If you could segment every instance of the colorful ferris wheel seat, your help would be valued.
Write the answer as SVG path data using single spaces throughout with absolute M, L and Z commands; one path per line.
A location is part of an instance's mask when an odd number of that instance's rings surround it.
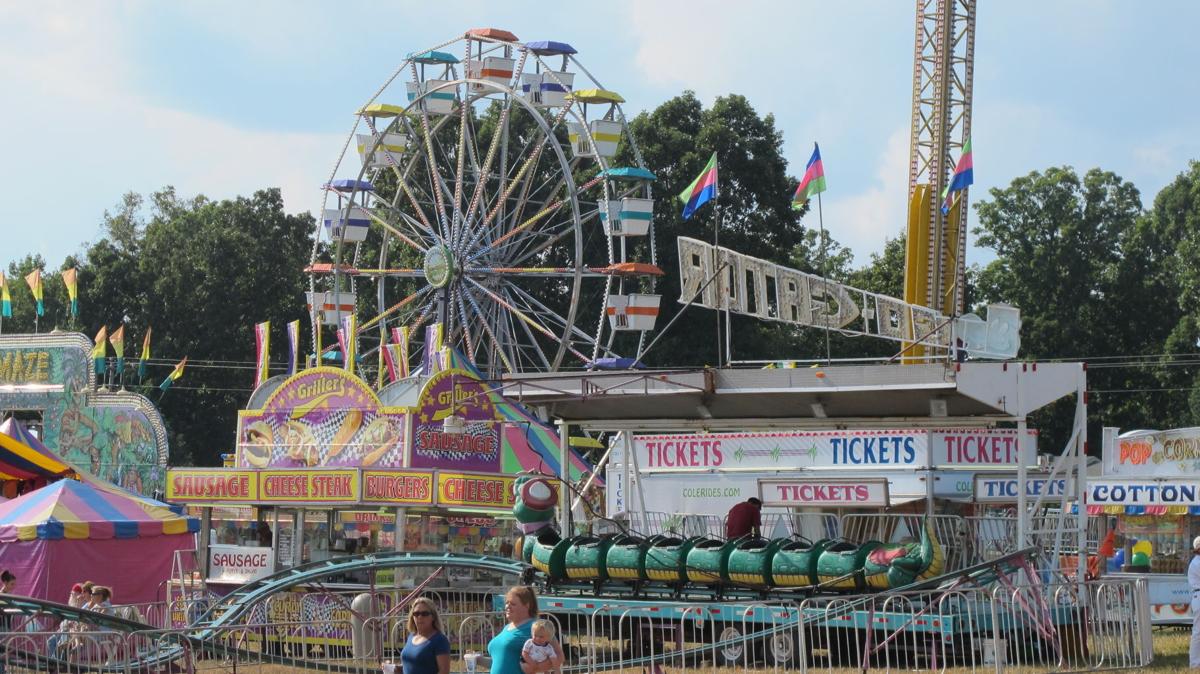
M 589 122 L 589 128 L 599 156 L 608 159 L 616 155 L 621 135 L 622 126 L 619 121 L 597 119 Z
M 408 58 L 414 62 L 423 65 L 453 65 L 459 63 L 459 59 L 452 54 L 447 52 L 435 51 L 428 51 L 418 54 L 409 53 Z
M 307 309 L 310 314 L 314 311 L 314 302 L 322 324 L 338 326 L 343 317 L 351 315 L 355 311 L 356 297 L 355 292 L 306 292 Z
M 623 179 L 652 181 L 656 180 L 656 175 L 647 169 L 639 167 L 614 167 L 603 170 L 600 174 L 607 177 Z
M 466 74 L 468 79 L 481 80 L 508 87 L 512 81 L 515 59 L 502 57 L 488 56 L 478 60 L 471 60 L 466 63 Z M 474 83 L 469 86 L 472 91 L 482 91 L 488 88 L 481 84 Z
M 374 192 L 374 185 L 368 181 L 353 179 L 336 179 L 325 185 L 324 189 L 335 191 L 341 193 L 366 192 Z
M 371 169 L 398 165 L 402 160 L 402 154 L 407 148 L 409 142 L 406 135 L 392 133 L 386 133 L 377 139 L 373 134 L 357 134 L 357 147 L 360 158 L 366 168 Z
M 540 56 L 571 55 L 578 53 L 577 50 L 567 43 L 555 41 L 532 41 L 525 43 L 524 46 L 531 51 Z
M 625 197 L 619 200 L 609 200 L 608 205 L 608 213 L 600 212 L 601 219 L 605 224 L 605 232 L 611 236 L 643 236 L 648 233 L 653 213 L 653 200 L 649 199 L 633 197 Z
M 357 114 L 368 117 L 377 118 L 386 118 L 395 117 L 404 114 L 404 107 L 395 105 L 383 103 L 374 103 L 359 110 Z
M 453 111 L 456 98 L 455 93 L 455 88 L 449 80 L 431 79 L 420 82 L 406 82 L 407 97 L 410 103 L 417 103 L 415 111 L 424 111 L 430 114 L 448 114 Z
M 489 27 L 475 28 L 468 30 L 466 34 L 470 37 L 509 42 L 518 42 L 519 40 L 516 35 L 509 31 L 501 29 Z
M 619 121 L 599 119 L 589 121 L 586 128 L 579 123 L 571 122 L 567 124 L 568 132 L 568 138 L 574 157 L 591 157 L 598 156 L 607 159 L 615 157 L 620 139 L 622 126 Z M 590 132 L 591 139 L 595 144 L 595 155 L 589 141 L 587 132 Z
M 619 294 L 607 296 L 606 313 L 609 319 L 610 327 L 614 330 L 623 330 L 636 331 L 653 330 L 658 316 L 662 295 L 634 293 L 623 295 Z
M 524 98 L 533 105 L 540 107 L 561 107 L 567 105 L 574 81 L 575 73 L 559 71 L 545 71 L 536 73 L 523 73 L 521 80 L 521 92 Z
M 351 206 L 348 213 L 345 209 L 324 209 L 323 214 L 323 225 L 330 241 L 335 242 L 339 240 L 346 242 L 360 242 L 366 239 L 369 228 L 370 218 L 365 210 L 357 206 Z
M 586 127 L 582 124 L 574 122 L 566 123 L 568 140 L 573 157 L 581 157 L 585 158 L 593 156 L 591 146 L 587 138 Z

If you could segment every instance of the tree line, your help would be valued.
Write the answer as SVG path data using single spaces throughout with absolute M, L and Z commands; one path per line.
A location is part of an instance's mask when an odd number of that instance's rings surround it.
M 1196 300 L 1200 294 L 1200 272 L 1192 262 L 1200 251 L 1200 163 L 1192 162 L 1145 208 L 1136 186 L 1099 167 L 1081 174 L 1069 166 L 1043 168 L 973 199 L 979 222 L 973 242 L 995 253 L 994 261 L 968 269 L 968 304 L 1007 302 L 1022 309 L 1022 359 L 1079 359 L 1089 361 L 1089 436 L 1095 453 L 1101 425 L 1135 428 L 1168 428 L 1196 424 L 1200 414 Z M 283 325 L 298 318 L 308 331 L 304 296 L 316 222 L 307 214 L 286 214 L 278 188 L 226 200 L 181 196 L 168 187 L 146 197 L 130 193 L 102 217 L 102 236 L 56 266 L 33 254 L 10 261 L 6 270 L 15 314 L 2 322 L 5 333 L 34 331 L 34 302 L 22 278 L 35 267 L 43 270 L 45 315 L 38 320 L 39 331 L 76 330 L 92 336 L 103 326 L 127 325 L 127 359 L 136 359 L 145 327 L 152 327 L 155 365 L 145 385 L 157 385 L 178 358 L 189 356 L 188 372 L 159 402 L 170 431 L 172 465 L 212 465 L 233 448 L 237 410 L 247 404 L 254 375 L 254 323 L 271 320 L 276 345 L 283 344 Z M 630 121 L 646 166 L 657 175 L 655 213 L 659 265 L 666 271 L 657 289 L 663 296 L 660 330 L 680 311 L 675 237 L 710 238 L 711 220 L 683 222 L 676 195 L 691 182 L 715 149 L 720 159 L 723 246 L 813 274 L 824 268 L 832 279 L 869 291 L 902 297 L 904 262 L 903 232 L 886 241 L 882 252 L 859 266 L 830 230 L 821 242 L 812 217 L 790 207 L 796 181 L 782 156 L 783 138 L 772 115 L 760 115 L 742 95 L 721 96 L 708 109 L 689 91 Z M 732 351 L 738 359 L 752 360 L 820 358 L 826 350 L 822 331 L 733 316 Z M 688 309 L 644 358 L 649 366 L 699 366 L 716 364 L 713 311 Z M 1069 400 L 1040 411 L 1030 423 L 1043 430 L 1042 451 L 1057 451 L 1067 439 L 1073 412 Z M 897 343 L 833 335 L 832 357 L 892 356 Z M 78 268 L 79 316 L 72 318 L 60 274 Z M 127 386 L 143 385 L 126 375 Z

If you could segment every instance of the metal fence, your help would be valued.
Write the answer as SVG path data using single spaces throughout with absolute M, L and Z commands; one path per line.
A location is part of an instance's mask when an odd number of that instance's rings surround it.
M 608 671 L 651 672 L 705 670 L 831 672 L 850 671 L 1001 672 L 1017 666 L 1028 672 L 1121 670 L 1146 667 L 1152 660 L 1149 614 L 1144 581 L 1125 580 L 1055 585 L 998 585 L 992 588 L 855 596 L 826 596 L 795 602 L 633 604 L 599 599 L 593 608 L 577 613 L 551 612 L 567 657 L 566 674 Z M 385 604 L 394 595 L 382 594 L 363 604 L 359 596 L 349 602 L 361 610 L 327 620 L 259 621 L 269 610 L 248 613 L 245 622 L 218 630 L 201 643 L 194 641 L 195 628 L 148 629 L 131 633 L 77 629 L 62 631 L 50 619 L 28 618 L 0 639 L 5 674 L 33 671 L 240 671 L 255 674 L 276 674 L 299 666 L 317 670 L 381 672 L 385 662 L 397 662 L 407 635 L 407 612 Z M 440 604 L 443 627 L 452 644 L 452 671 L 464 671 L 463 653 L 482 650 L 503 625 L 502 614 L 492 609 L 490 594 L 446 588 L 428 592 Z

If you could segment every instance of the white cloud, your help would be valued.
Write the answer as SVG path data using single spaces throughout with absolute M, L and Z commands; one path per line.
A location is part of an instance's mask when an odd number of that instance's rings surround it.
M 867 264 L 869 254 L 882 252 L 886 239 L 895 238 L 903 232 L 906 225 L 907 180 L 909 156 L 909 128 L 898 128 L 889 136 L 884 150 L 877 160 L 875 180 L 864 190 L 846 197 L 827 199 L 825 225 L 835 239 L 855 252 L 858 265 Z M 832 189 L 824 195 L 836 194 L 837 190 Z M 851 186 L 841 186 L 840 190 L 845 191 Z
M 147 192 L 173 184 L 182 195 L 202 193 L 212 198 L 227 198 L 265 187 L 280 186 L 288 212 L 314 210 L 320 203 L 319 185 L 328 175 L 342 142 L 341 136 L 249 130 L 218 119 L 149 102 L 134 86 L 133 65 L 120 46 L 135 37 L 127 32 L 110 4 L 68 3 L 31 6 L 4 4 L 0 16 L 10 40 L 0 41 L 0 86 L 12 93 L 11 104 L 0 107 L 0 128 L 6 128 L 6 164 L 0 167 L 0 180 L 16 194 L 46 194 L 48 185 L 61 186 L 56 191 L 70 197 L 49 205 L 35 198 L 10 202 L 10 216 L 21 222 L 43 221 L 42 227 L 22 227 L 5 241 L 16 254 L 40 253 L 54 266 L 80 243 L 97 237 L 101 214 L 129 190 Z M 53 215 L 47 220 L 39 210 L 49 207 Z

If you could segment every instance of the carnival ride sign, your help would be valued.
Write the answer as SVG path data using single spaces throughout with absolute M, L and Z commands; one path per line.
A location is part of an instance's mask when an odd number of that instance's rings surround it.
M 873 468 L 924 468 L 979 469 L 1016 467 L 1023 458 L 1027 466 L 1036 465 L 1036 430 L 1028 430 L 1024 443 L 1017 442 L 1017 431 L 1010 429 L 910 430 L 859 430 L 649 435 L 635 436 L 632 442 L 640 471 L 655 472 Z
M 434 505 L 434 474 L 428 471 L 396 471 L 362 470 L 362 503 L 384 505 Z
M 261 410 L 240 411 L 236 463 L 237 467 L 272 468 L 299 468 L 321 466 L 399 466 L 403 464 L 404 410 L 384 409 L 375 394 L 362 380 L 339 368 L 321 367 L 303 371 L 284 381 L 269 397 Z
M 905 342 L 917 342 L 935 348 L 949 348 L 956 338 L 958 346 L 974 357 L 1007 359 L 1015 357 L 1019 348 L 1019 310 L 1002 305 L 989 306 L 987 321 L 971 314 L 953 320 L 930 308 L 906 303 L 900 299 L 861 290 L 691 238 L 677 237 L 681 288 L 680 303 L 693 303 L 706 308 L 809 327 L 817 327 Z M 718 269 L 722 270 L 716 281 L 709 283 Z
M 270 547 L 260 547 L 213 544 L 209 546 L 209 579 L 243 584 L 274 573 L 274 550 Z
M 765 506 L 796 507 L 885 507 L 889 505 L 887 478 L 871 478 L 867 479 L 759 479 L 758 483 L 760 499 Z
M 1187 428 L 1164 431 L 1149 431 L 1128 433 L 1116 438 L 1105 450 L 1104 471 L 1106 475 L 1140 477 L 1178 477 L 1183 476 L 1200 477 L 1200 428 Z
M 0 351 L 0 385 L 47 384 L 51 383 L 51 354 L 49 350 L 35 349 L 12 349 Z
M 690 470 L 698 471 L 751 469 L 768 470 L 815 468 L 925 467 L 928 463 L 928 432 L 913 430 L 895 431 L 798 431 L 794 432 L 683 434 L 634 436 L 633 449 L 637 454 L 637 466 L 641 471 L 654 472 Z
M 1091 505 L 1157 506 L 1185 506 L 1200 505 L 1200 480 L 1177 481 L 1096 480 L 1088 482 L 1086 504 Z
M 455 506 L 505 510 L 511 508 L 515 502 L 513 490 L 515 477 L 495 474 L 476 474 L 445 472 L 439 471 L 437 475 L 437 501 L 440 506 Z
M 1026 466 L 1037 466 L 1037 430 L 1028 428 L 1023 442 L 1019 442 L 1017 429 L 964 429 L 960 430 L 934 431 L 930 433 L 930 454 L 933 465 L 940 467 L 986 468 L 997 467 L 1017 467 L 1023 461 Z
M 464 370 L 448 369 L 437 373 L 424 385 L 414 416 L 414 429 L 410 465 L 417 468 L 444 468 L 452 470 L 499 472 L 501 459 L 501 437 L 502 419 L 498 417 L 492 402 L 492 393 L 485 384 Z M 463 419 L 464 433 L 444 433 L 444 421 L 451 416 Z
M 297 470 L 265 470 L 259 472 L 259 493 L 265 502 L 321 503 L 332 503 L 355 502 L 359 501 L 359 488 L 358 471 L 354 469 L 313 471 Z
M 1011 473 L 1004 474 L 975 474 L 974 479 L 974 501 L 978 503 L 1016 503 L 1019 495 L 1019 483 L 1016 475 Z M 1043 476 L 1029 475 L 1025 482 L 1026 497 L 1031 500 L 1039 498 L 1050 501 L 1070 500 L 1075 498 L 1074 480 L 1066 478 L 1049 479 Z
M 190 503 L 219 502 L 225 503 L 236 502 L 254 502 L 258 500 L 258 476 L 256 471 L 235 470 L 171 469 L 168 473 L 166 488 L 166 500 Z

